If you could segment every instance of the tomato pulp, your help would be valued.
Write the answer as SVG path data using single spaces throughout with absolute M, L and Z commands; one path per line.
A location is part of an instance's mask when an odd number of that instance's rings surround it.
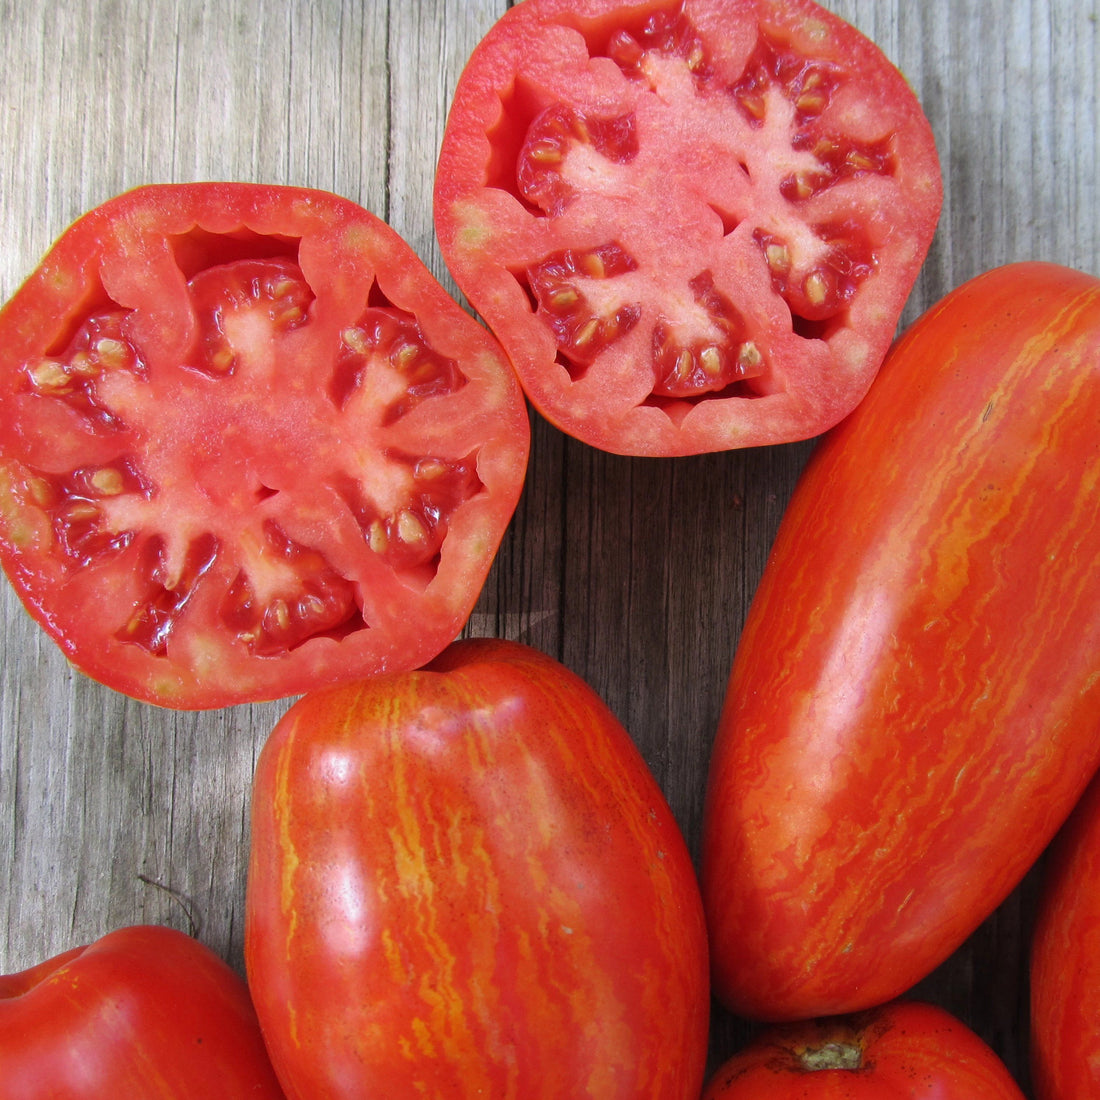
M 82 671 L 123 692 L 174 708 L 211 707 L 299 693 L 322 683 L 426 662 L 457 636 L 472 608 L 522 488 L 530 433 L 522 394 L 498 344 L 444 292 L 406 244 L 377 218 L 351 202 L 323 192 L 246 184 L 210 184 L 139 187 L 97 208 L 71 226 L 0 315 L 0 559 L 25 605 Z
M 249 982 L 271 1055 L 287 1094 L 294 1098 L 430 1097 L 562 1100 L 697 1100 L 702 1085 L 708 1038 L 709 993 L 705 927 L 692 861 L 665 799 L 629 736 L 590 687 L 555 661 L 516 643 L 466 640 L 449 648 L 426 669 L 306 694 L 277 725 L 260 758 L 254 790 L 245 949 Z
M 817 447 L 791 498 L 739 642 L 712 756 L 704 826 L 702 870 L 718 996 L 743 1015 L 777 1019 L 823 1015 L 863 1008 L 900 995 L 945 959 L 1018 883 L 1071 810 L 1100 760 L 1100 515 L 1096 504 L 1100 490 L 1100 279 L 1055 265 L 1025 263 L 994 269 L 958 288 L 916 322 L 897 343 L 863 403 Z
M 637 455 L 679 455 L 807 438 L 835 424 L 860 400 L 881 362 L 933 235 L 943 195 L 932 131 L 911 88 L 878 48 L 852 27 L 809 0 L 526 0 L 508 10 L 474 51 L 458 83 L 436 168 L 435 219 L 442 252 L 459 286 L 504 344 L 535 407 L 562 430 L 604 450 Z

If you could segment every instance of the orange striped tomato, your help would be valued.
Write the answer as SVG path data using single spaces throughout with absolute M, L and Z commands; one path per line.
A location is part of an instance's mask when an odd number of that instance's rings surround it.
M 917 1002 L 898 1002 L 858 1015 L 776 1025 L 758 1034 L 750 1044 L 724 1063 L 709 1081 L 703 1100 L 1025 1100 L 1007 1068 L 981 1038 L 940 1007 Z
M 819 445 L 792 497 L 738 646 L 712 759 L 704 828 L 703 882 L 717 995 L 743 1016 L 780 1019 L 851 1011 L 896 997 L 942 962 L 1014 887 L 1071 810 L 1100 757 L 1100 279 L 1052 265 L 1025 262 L 990 271 L 957 289 L 915 323 L 896 344 L 864 403 Z
M 686 846 L 660 790 L 628 735 L 591 688 L 556 662 L 515 642 L 458 642 L 427 669 L 304 696 L 277 726 L 259 761 L 255 783 L 245 953 L 251 988 L 273 1060 L 289 1098 L 463 1098 L 677 1100 L 699 1096 L 705 1067 L 709 1005 L 705 928 L 698 888 Z
M 1094 780 L 1057 839 L 1047 864 L 1032 943 L 1031 962 L 1031 1055 L 1033 1084 L 1037 1100 L 1080 1100 L 1100 1096 L 1100 889 L 1100 779 Z

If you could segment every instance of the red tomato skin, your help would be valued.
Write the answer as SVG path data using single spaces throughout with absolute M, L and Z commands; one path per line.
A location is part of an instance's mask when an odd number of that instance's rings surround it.
M 1023 1093 L 997 1055 L 968 1027 L 938 1006 L 914 1001 L 893 1003 L 854 1017 L 838 1017 L 773 1026 L 754 1038 L 750 1045 L 730 1058 L 709 1080 L 702 1100 L 1023 1100 Z M 840 1054 L 853 1059 L 849 1068 L 840 1068 Z
M 885 355 L 938 223 L 943 189 L 933 132 L 909 84 L 869 38 L 812 0 L 687 0 L 677 5 L 651 0 L 528 0 L 509 8 L 475 49 L 456 87 L 437 166 L 434 201 L 436 231 L 444 258 L 457 283 L 506 349 L 534 408 L 562 431 L 601 450 L 627 455 L 674 456 L 785 442 L 814 436 L 835 424 L 860 401 Z M 886 192 L 845 205 L 859 183 L 847 183 L 805 204 L 780 198 L 776 165 L 809 156 L 804 146 L 794 153 L 786 123 L 761 129 L 741 117 L 732 90 L 751 66 L 758 37 L 764 31 L 801 58 L 813 58 L 847 86 L 823 116 L 828 138 L 853 128 L 868 140 L 888 131 L 896 160 Z M 844 319 L 804 339 L 796 306 L 777 290 L 761 242 L 794 219 L 808 232 L 820 222 L 852 224 L 875 240 L 874 274 L 843 309 Z M 660 319 L 692 327 L 674 311 L 692 298 L 692 276 L 715 275 L 717 288 L 743 318 L 767 365 L 762 379 L 739 380 L 671 402 L 660 391 L 655 349 L 662 344 Z M 564 249 L 585 250 L 620 245 L 639 265 L 625 279 L 614 347 L 588 366 L 572 364 L 542 318 L 549 315 L 525 269 Z M 531 117 L 560 100 L 587 117 L 637 119 L 638 151 L 622 169 L 613 156 L 581 162 L 595 182 L 565 211 L 539 216 L 513 170 Z M 689 72 L 690 57 L 655 95 L 619 72 L 611 56 L 619 31 L 641 40 L 648 21 L 686 21 L 702 52 L 702 68 Z M 696 96 L 689 88 L 696 77 L 714 85 Z M 687 53 L 686 42 L 666 48 Z M 641 320 L 630 313 L 642 301 Z
M 278 724 L 260 758 L 256 779 L 246 914 L 246 958 L 249 981 L 274 1064 L 289 1097 L 492 1098 L 694 1098 L 701 1090 L 705 1066 L 709 1005 L 705 928 L 693 865 L 664 798 L 626 732 L 590 688 L 556 662 L 520 644 L 480 640 L 456 643 L 426 670 L 309 694 Z
M 1032 1083 L 1037 1100 L 1090 1100 L 1100 1094 L 1100 900 L 1096 886 L 1100 878 L 1100 780 L 1094 779 L 1054 842 L 1043 868 L 1043 880 L 1032 941 L 1030 970 Z
M 113 1096 L 136 1100 L 193 1100 L 197 1097 L 223 1097 L 227 1100 L 281 1100 L 283 1095 L 271 1066 L 245 982 L 212 951 L 185 934 L 169 928 L 139 925 L 114 930 L 87 947 L 70 950 L 23 972 L 0 977 L 0 1100 L 98 1100 Z
M 523 396 L 506 357 L 490 334 L 455 303 L 396 232 L 360 205 L 324 191 L 246 183 L 146 185 L 120 195 L 87 212 L 62 235 L 0 313 L 0 561 L 25 607 L 82 672 L 134 698 L 175 709 L 204 709 L 295 695 L 322 684 L 424 664 L 457 637 L 473 608 L 522 489 L 529 447 L 529 424 Z M 200 295 L 188 280 L 254 253 L 292 259 L 310 292 L 305 323 L 271 334 L 280 321 L 268 318 L 254 344 L 272 340 L 270 375 L 236 385 L 193 369 L 203 354 Z M 369 432 L 360 429 L 380 403 L 364 397 L 356 420 L 332 393 L 347 334 L 375 300 L 419 325 L 425 344 L 461 368 L 463 387 Z M 411 479 L 412 461 L 423 456 L 464 462 L 481 485 L 447 515 L 436 559 L 406 571 L 374 549 L 366 520 L 356 516 L 358 480 L 385 499 L 395 476 Z M 103 429 L 73 403 L 82 394 L 79 371 L 56 393 L 36 385 L 33 363 L 50 362 L 90 310 L 118 309 L 143 371 L 103 371 L 94 399 L 123 402 L 122 425 Z M 69 492 L 78 506 L 111 504 L 96 490 L 75 492 L 71 485 L 103 463 L 118 480 L 117 464 L 134 464 L 147 485 L 129 486 L 134 525 L 112 530 L 121 544 L 81 562 L 66 553 L 55 498 Z M 264 612 L 263 588 L 276 587 L 266 613 L 273 621 L 326 605 L 334 582 L 348 605 L 346 617 L 305 638 L 253 648 L 259 627 L 234 619 Z M 126 636 L 145 608 L 155 623 L 157 601 L 180 604 L 163 654 Z M 323 566 L 312 587 L 279 588 L 303 559 Z M 166 578 L 181 567 L 199 575 L 193 590 Z M 241 569 L 257 591 L 233 606 Z M 219 548 L 207 568 L 202 539 L 213 532 Z M 267 524 L 278 525 L 283 546 L 269 542 Z M 158 565 L 153 535 L 169 544 Z M 158 455 L 156 477 L 146 469 L 148 455 Z M 222 317 L 237 303 L 214 301 Z M 393 515 L 407 502 L 393 490 Z M 176 544 L 196 551 L 191 565 Z
M 858 1010 L 897 997 L 944 960 L 1016 885 L 1072 809 L 1100 759 L 1100 581 L 1092 566 L 1100 552 L 1096 497 L 1100 479 L 1100 280 L 1054 265 L 1023 262 L 987 272 L 945 297 L 900 338 L 864 403 L 818 446 L 794 492 L 738 645 L 712 757 L 704 819 L 702 872 L 717 995 L 737 1012 L 760 1019 L 790 1019 Z

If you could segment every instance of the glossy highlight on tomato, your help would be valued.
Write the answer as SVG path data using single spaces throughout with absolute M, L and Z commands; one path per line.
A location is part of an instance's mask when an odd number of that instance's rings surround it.
M 1037 1100 L 1075 1100 L 1100 1095 L 1100 890 L 1100 779 L 1094 779 L 1053 844 L 1046 859 L 1031 948 L 1030 969 L 1030 1047 L 1032 1080 Z
M 885 354 L 937 224 L 943 192 L 932 131 L 910 86 L 877 47 L 851 26 L 808 0 L 526 0 L 507 10 L 474 51 L 457 85 L 436 169 L 435 218 L 441 249 L 456 282 L 504 345 L 535 408 L 563 431 L 604 450 L 633 455 L 679 455 L 803 439 L 830 428 L 862 398 Z
M 474 603 L 522 488 L 530 433 L 523 396 L 496 341 L 449 297 L 399 236 L 360 206 L 325 192 L 248 184 L 213 183 L 140 187 L 94 209 L 69 229 L 0 314 L 0 560 L 25 605 L 80 669 L 125 693 L 166 706 L 198 708 L 297 694 L 319 684 L 425 663 L 458 635 Z
M 817 447 L 795 489 L 739 641 L 710 765 L 703 835 L 702 874 L 718 997 L 740 1014 L 771 1020 L 854 1011 L 898 996 L 944 961 L 1017 884 L 1065 819 L 1100 761 L 1100 518 L 1096 505 L 1100 483 L 1100 279 L 1056 265 L 1022 262 L 987 272 L 955 290 L 918 320 L 896 344 L 864 402 Z
M 469 639 L 454 644 L 426 669 L 310 693 L 289 710 L 262 751 L 254 786 L 245 950 L 249 982 L 275 1067 L 290 1098 L 432 1097 L 561 1100 L 696 1100 L 702 1087 L 708 1039 L 709 993 L 705 927 L 694 869 L 682 836 L 659 788 L 626 731 L 591 688 L 557 662 L 519 643 Z
M 1023 1093 L 995 1052 L 964 1024 L 939 1007 L 915 1001 L 897 1002 L 862 1014 L 777 1025 L 757 1035 L 747 1047 L 733 1056 L 711 1077 L 702 1100 L 1024 1100 Z
M 166 927 L 140 925 L 116 929 L 87 946 L 75 948 L 23 972 L 0 976 L 0 1100 L 103 1100 L 104 1096 L 138 1100 L 195 1100 L 200 1097 L 223 1097 L 229 1100 L 283 1100 L 244 980 L 208 948 L 186 934 Z

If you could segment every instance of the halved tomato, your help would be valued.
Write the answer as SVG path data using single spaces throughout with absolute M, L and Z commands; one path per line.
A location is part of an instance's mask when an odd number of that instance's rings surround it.
M 424 664 L 455 638 L 472 608 L 523 486 L 529 440 L 527 413 L 511 368 L 495 340 L 447 295 L 401 237 L 363 208 L 325 192 L 247 184 L 211 183 L 139 187 L 95 209 L 70 228 L 0 314 L 0 559 L 25 605 L 82 671 L 129 695 L 176 708 L 210 707 L 298 693 L 323 683 Z
M 857 30 L 809 0 L 528 0 L 509 9 L 475 50 L 458 84 L 438 162 L 434 211 L 441 250 L 458 284 L 503 343 L 535 408 L 564 431 L 604 450 L 637 455 L 678 455 L 808 438 L 835 424 L 862 398 L 884 356 L 938 221 L 943 189 L 933 135 L 914 92 L 880 50 Z

